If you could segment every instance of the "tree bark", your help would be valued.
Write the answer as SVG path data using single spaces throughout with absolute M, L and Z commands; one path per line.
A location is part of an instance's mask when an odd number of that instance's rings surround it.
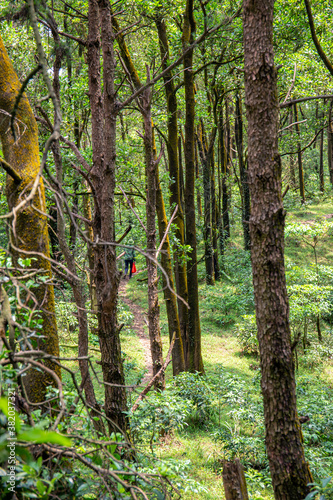
M 244 242 L 244 249 L 248 251 L 251 245 L 249 225 L 250 215 L 250 198 L 248 182 L 248 174 L 245 166 L 243 154 L 243 127 L 242 106 L 239 94 L 236 95 L 235 130 L 235 135 L 239 166 L 241 186 L 242 210 L 242 219 Z
M 299 121 L 298 116 L 298 110 L 296 102 L 294 105 L 294 117 L 296 124 L 297 125 L 295 125 L 298 138 L 298 146 L 297 144 L 298 151 L 297 156 L 298 154 L 298 159 L 299 181 L 299 188 L 300 196 L 302 204 L 306 203 L 305 202 L 305 197 L 304 176 L 302 160 L 301 144 L 300 139 L 301 135 L 300 134 L 300 128 L 298 123 L 297 122 Z
M 332 116 L 333 104 L 333 100 L 331 100 L 330 103 L 329 111 L 328 124 L 327 132 L 328 136 L 328 162 L 329 170 L 330 182 L 333 188 L 333 121 Z
M 185 232 L 183 206 L 181 199 L 181 193 L 180 172 L 179 163 L 181 159 L 181 151 L 178 151 L 178 138 L 177 99 L 172 72 L 167 72 L 164 77 L 164 85 L 167 103 L 168 123 L 167 121 L 168 133 L 167 147 L 170 179 L 170 205 L 172 212 L 177 204 L 178 210 L 174 220 L 175 222 L 175 235 L 182 248 L 185 243 Z M 175 245 L 173 249 L 175 278 L 178 295 L 187 302 L 188 298 L 186 268 L 183 250 Z M 167 69 L 169 58 L 169 48 L 166 25 L 164 19 L 156 18 L 156 24 L 159 38 L 159 42 L 162 70 Z M 179 299 L 178 304 L 179 318 L 182 338 L 182 342 L 184 346 L 188 344 L 188 310 L 185 304 Z M 177 349 L 177 341 L 174 348 Z
M 169 286 L 167 286 L 167 282 L 164 273 L 162 276 L 164 297 L 167 311 L 169 335 L 170 342 L 172 342 L 173 336 L 175 333 L 175 342 L 172 353 L 172 358 L 173 376 L 177 375 L 185 370 L 185 363 L 184 352 L 177 306 L 177 300 L 175 294 L 171 292 L 174 288 L 169 238 L 167 235 L 163 244 L 161 251 L 161 264 L 169 279 Z M 166 231 L 168 225 L 160 182 L 158 180 L 157 199 L 157 210 L 159 233 L 160 242 L 161 241 Z
M 290 183 L 293 190 L 296 190 L 296 185 L 295 166 L 294 156 L 292 153 L 290 156 Z M 293 114 L 292 107 L 289 114 L 289 125 L 292 125 L 293 121 Z M 292 127 L 290 127 L 290 133 L 292 133 Z
M 6 192 L 8 205 L 10 210 L 16 207 L 29 192 L 40 168 L 37 124 L 25 93 L 23 94 L 18 107 L 15 123 L 16 136 L 16 142 L 10 131 L 10 114 L 13 110 L 15 101 L 21 86 L 0 36 L 0 135 L 3 153 L 6 160 L 19 174 L 22 180 L 18 185 L 11 177 L 7 176 Z M 40 180 L 38 190 L 32 201 L 17 213 L 15 219 L 15 231 L 11 231 L 10 237 L 14 258 L 22 257 L 33 256 L 34 252 L 38 253 L 32 267 L 38 267 L 50 280 L 51 276 L 51 263 L 46 259 L 50 257 L 49 240 L 47 224 L 45 195 L 43 181 Z M 43 328 L 42 334 L 46 338 L 37 340 L 38 348 L 54 356 L 59 356 L 59 347 L 55 311 L 54 290 L 51 284 L 41 285 L 33 291 L 42 310 Z M 46 373 L 30 369 L 25 378 L 25 384 L 28 397 L 31 402 L 37 403 L 45 400 L 46 389 L 47 385 L 54 385 L 54 379 Z M 50 368 L 61 378 L 60 367 L 48 360 L 45 365 Z
M 322 193 L 324 192 L 324 165 L 323 161 L 324 145 L 324 130 L 322 130 L 320 134 L 320 152 L 319 171 L 319 188 Z
M 156 201 L 158 185 L 157 168 L 158 164 L 154 152 L 154 143 L 151 110 L 151 89 L 149 88 L 143 92 L 142 99 L 142 112 L 144 120 L 144 139 L 146 170 L 147 186 L 146 216 L 147 218 L 147 252 L 149 256 L 147 259 L 148 283 L 148 310 L 149 332 L 151 352 L 153 364 L 153 374 L 156 375 L 163 365 L 163 352 L 159 320 L 160 316 L 158 298 L 158 278 L 156 261 Z M 155 389 L 164 390 L 165 386 L 165 377 L 163 372 L 161 377 L 157 378 L 154 384 Z
M 223 464 L 223 484 L 225 492 L 225 500 L 248 500 L 248 495 L 245 476 L 244 473 L 244 469 L 238 458 L 236 460 L 232 462 L 230 460 L 229 462 L 225 461 Z
M 185 164 L 186 174 L 185 197 L 186 237 L 186 244 L 192 248 L 187 264 L 188 302 L 190 307 L 189 312 L 189 347 L 188 370 L 192 372 L 197 371 L 203 373 L 204 371 L 201 352 L 201 334 L 199 310 L 197 263 L 196 234 L 195 213 L 195 165 L 194 156 L 195 136 L 194 129 L 195 107 L 193 66 L 193 49 L 187 52 L 183 62 L 184 66 L 184 74 L 186 113 L 185 124 Z M 195 30 L 195 23 L 193 15 L 193 0 L 187 0 L 184 16 L 183 34 L 182 37 L 183 49 L 185 49 L 192 43 Z
M 197 142 L 202 165 L 204 194 L 204 230 L 205 256 L 206 278 L 206 285 L 215 285 L 214 260 L 214 255 L 212 237 L 211 190 L 211 157 L 216 135 L 216 128 L 214 127 L 210 138 L 209 145 L 207 145 L 202 120 L 198 127 Z
M 229 205 L 229 201 L 227 185 L 228 169 L 228 158 L 225 135 L 225 127 L 223 121 L 223 106 L 221 106 L 219 124 L 220 144 L 221 166 L 221 174 L 222 178 L 221 182 L 222 186 L 222 230 L 220 234 L 222 233 L 222 239 L 220 235 L 221 246 L 223 245 L 223 249 L 224 251 L 225 243 L 226 239 L 230 237 Z M 223 253 L 221 248 L 221 253 Z
M 212 239 L 213 251 L 214 267 L 214 271 L 215 281 L 220 281 L 220 271 L 218 245 L 219 218 L 218 217 L 218 207 L 216 197 L 215 169 L 215 163 L 214 148 L 211 157 L 211 193 L 212 227 Z
M 115 249 L 112 245 L 115 241 L 114 201 L 116 157 L 116 121 L 117 111 L 114 84 L 114 74 L 115 64 L 113 42 L 114 44 L 114 34 L 112 29 L 109 0 L 89 0 L 88 29 L 88 57 L 89 91 L 92 119 L 93 166 L 91 173 L 91 178 L 98 197 L 95 201 L 95 209 L 93 225 L 95 241 L 104 242 L 95 245 L 94 260 L 94 275 L 97 295 L 98 317 L 98 332 L 101 355 L 101 363 L 105 388 L 105 413 L 109 420 L 109 431 L 127 431 L 127 419 L 124 413 L 127 409 L 124 377 L 119 334 L 120 330 L 117 323 L 117 298 L 120 275 L 117 270 Z M 100 44 L 99 32 L 100 26 L 103 56 L 103 80 L 104 94 L 102 100 L 100 73 Z
M 297 413 L 295 381 L 289 322 L 289 309 L 284 266 L 284 236 L 285 214 L 282 203 L 281 188 L 281 162 L 278 150 L 278 116 L 277 71 L 274 65 L 273 46 L 273 18 L 274 0 L 244 0 L 243 12 L 245 67 L 245 98 L 248 122 L 248 143 L 249 183 L 251 198 L 251 216 L 250 221 L 252 266 L 260 356 L 261 382 L 264 404 L 264 414 L 266 433 L 266 445 L 275 496 L 276 500 L 298 500 L 305 497 L 309 492 L 308 483 L 312 482 L 310 471 L 305 460 L 300 425 Z
M 77 314 L 79 331 L 78 338 L 78 356 L 81 358 L 88 357 L 88 321 L 86 309 L 84 287 L 78 275 L 75 261 L 74 248 L 69 246 L 66 239 L 62 193 L 63 177 L 63 168 L 59 140 L 55 140 L 52 147 L 54 162 L 56 168 L 57 186 L 59 195 L 57 199 L 57 232 L 60 248 L 65 260 L 67 266 L 72 275 L 76 277 L 76 280 L 70 279 L 69 283 L 72 289 L 75 303 L 77 307 Z M 92 409 L 91 414 L 93 418 L 93 424 L 95 428 L 101 435 L 105 435 L 105 429 L 103 421 L 100 417 L 101 408 L 97 402 L 93 385 L 89 370 L 88 359 L 79 359 L 79 365 L 81 376 L 81 384 L 84 390 L 88 407 Z M 55 21 L 52 21 L 51 28 L 55 43 L 56 49 L 56 55 L 53 67 L 53 87 L 60 106 L 60 81 L 59 76 L 63 54 L 61 47 L 60 40 Z M 72 223 L 70 226 L 70 232 L 73 225 Z

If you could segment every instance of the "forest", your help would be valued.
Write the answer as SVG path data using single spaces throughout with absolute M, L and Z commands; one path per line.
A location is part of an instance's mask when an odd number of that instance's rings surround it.
M 52 499 L 197 500 L 333 500 L 333 64 L 332 1 L 324 0 L 0 0 L 0 500 Z

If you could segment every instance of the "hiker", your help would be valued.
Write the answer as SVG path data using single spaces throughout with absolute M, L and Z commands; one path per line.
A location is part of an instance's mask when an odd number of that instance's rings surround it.
M 125 255 L 124 259 L 125 263 L 125 272 L 124 279 L 126 279 L 128 269 L 129 267 L 129 280 L 132 276 L 132 272 L 133 262 L 135 262 L 135 251 L 133 247 L 134 243 L 134 242 L 131 238 L 128 242 L 129 248 L 125 248 Z

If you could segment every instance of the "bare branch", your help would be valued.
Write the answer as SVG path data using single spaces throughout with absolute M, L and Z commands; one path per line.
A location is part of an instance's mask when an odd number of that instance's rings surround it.
M 177 204 L 168 224 L 165 232 L 161 242 L 158 248 L 156 255 L 156 260 L 162 248 L 169 231 L 172 223 L 176 214 L 178 210 L 178 206 Z
M 135 402 L 131 409 L 132 414 L 138 407 L 141 400 L 142 401 L 145 396 L 150 390 L 153 386 L 155 381 L 164 373 L 167 367 L 171 360 L 171 355 L 174 345 L 176 339 L 175 337 L 176 333 L 174 332 L 173 336 L 167 355 L 165 362 L 161 368 L 150 381 L 145 388 L 141 393 Z
M 136 217 L 139 221 L 142 227 L 147 234 L 147 230 L 140 218 L 138 214 L 136 212 L 132 206 L 132 205 L 129 200 L 129 199 L 126 194 L 122 187 L 119 184 L 119 187 L 127 201 L 130 208 Z

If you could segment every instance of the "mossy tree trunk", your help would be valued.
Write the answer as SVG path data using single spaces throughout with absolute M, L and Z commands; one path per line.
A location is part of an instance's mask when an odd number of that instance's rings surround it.
M 178 240 L 181 247 L 185 244 L 185 237 L 184 214 L 181 199 L 180 158 L 182 150 L 178 151 L 179 142 L 178 137 L 178 121 L 177 117 L 178 109 L 177 99 L 172 71 L 165 73 L 164 80 L 164 86 L 167 104 L 168 119 L 167 126 L 168 134 L 167 139 L 167 147 L 170 181 L 170 202 L 171 212 L 178 204 L 178 210 L 174 220 L 175 222 L 175 235 Z M 178 295 L 187 302 L 188 298 L 186 267 L 181 248 L 174 246 L 173 250 L 175 281 Z M 162 68 L 164 70 L 167 68 L 169 60 L 169 48 L 166 25 L 164 19 L 156 18 L 156 23 L 159 39 L 159 44 Z M 188 310 L 184 302 L 178 299 L 178 304 L 179 318 L 183 345 L 186 353 L 188 342 Z
M 190 246 L 192 250 L 189 256 L 187 264 L 188 302 L 190 307 L 189 312 L 189 352 L 187 369 L 192 372 L 197 371 L 203 373 L 204 371 L 201 350 L 201 332 L 199 310 L 197 260 L 196 226 L 195 209 L 195 155 L 194 151 L 195 143 L 195 133 L 194 129 L 195 109 L 194 81 L 193 68 L 193 50 L 189 50 L 186 54 L 183 61 L 184 69 L 185 101 L 186 105 L 185 118 L 185 145 L 184 149 L 186 178 L 185 189 L 186 244 Z M 193 41 L 195 29 L 195 23 L 193 15 L 193 0 L 187 0 L 184 16 L 184 21 L 182 39 L 183 47 L 184 51 Z
M 149 257 L 147 259 L 148 284 L 148 314 L 150 345 L 153 365 L 153 374 L 156 375 L 163 365 L 163 352 L 159 320 L 160 316 L 158 297 L 158 277 L 156 261 L 156 213 L 157 201 L 158 179 L 158 161 L 155 156 L 154 147 L 153 129 L 151 113 L 151 89 L 149 88 L 143 92 L 141 101 L 144 124 L 144 141 L 146 170 L 147 188 L 146 209 L 147 227 L 147 253 Z M 154 383 L 154 387 L 160 390 L 164 390 L 165 386 L 164 372 Z
M 174 283 L 172 269 L 172 263 L 170 250 L 169 238 L 167 234 L 161 250 L 161 264 L 167 275 L 169 280 L 169 287 L 164 274 L 162 275 L 164 298 L 165 298 L 168 320 L 169 338 L 171 343 L 174 334 L 175 336 L 175 342 L 172 355 L 173 376 L 177 375 L 181 372 L 185 371 L 185 363 L 184 352 L 177 306 L 177 300 L 175 295 L 172 291 L 174 288 Z M 160 183 L 158 180 L 157 199 L 156 204 L 158 218 L 159 236 L 161 241 L 167 229 L 168 223 L 166 216 L 162 190 Z
M 205 254 L 206 280 L 207 285 L 215 285 L 214 260 L 213 240 L 212 221 L 212 206 L 211 202 L 212 198 L 211 187 L 212 189 L 211 179 L 212 171 L 211 173 L 213 147 L 216 135 L 216 128 L 214 127 L 208 144 L 205 135 L 202 120 L 198 127 L 197 140 L 203 175 L 204 199 L 204 232 Z
M 289 321 L 289 308 L 284 265 L 284 238 L 285 212 L 283 208 L 281 189 L 281 161 L 278 149 L 278 128 L 279 108 L 277 88 L 277 71 L 274 65 L 273 44 L 273 22 L 274 0 L 245 0 L 243 5 L 245 89 L 245 99 L 248 123 L 248 142 L 249 182 L 251 198 L 251 214 L 250 223 L 253 278 L 260 357 L 261 377 L 261 386 L 263 395 L 266 436 L 266 448 L 270 467 L 275 500 L 297 500 L 305 498 L 309 491 L 308 483 L 313 482 L 305 459 L 300 425 L 297 413 L 295 380 Z
M 21 85 L 0 37 L 0 135 L 4 157 L 9 164 L 19 173 L 22 181 L 18 184 L 8 175 L 6 190 L 8 206 L 10 210 L 14 209 L 29 193 L 33 183 L 40 169 L 38 134 L 37 125 L 26 95 L 24 93 L 19 104 L 15 122 L 16 142 L 10 131 L 10 114 L 12 110 Z M 11 234 L 11 243 L 13 255 L 16 260 L 20 257 L 35 256 L 37 260 L 33 262 L 33 267 L 39 268 L 44 275 L 51 279 L 51 265 L 48 259 L 50 256 L 46 209 L 44 186 L 41 179 L 37 192 L 32 201 L 17 213 L 14 223 L 15 227 Z M 42 312 L 43 326 L 41 333 L 46 338 L 37 340 L 38 348 L 53 356 L 59 356 L 59 349 L 55 311 L 54 290 L 51 284 L 41 284 L 33 290 Z M 26 389 L 29 400 L 33 402 L 40 402 L 45 400 L 46 387 L 54 384 L 54 379 L 46 373 L 30 369 L 25 378 Z M 45 365 L 54 370 L 57 375 L 61 376 L 60 368 L 51 361 L 46 361 Z

